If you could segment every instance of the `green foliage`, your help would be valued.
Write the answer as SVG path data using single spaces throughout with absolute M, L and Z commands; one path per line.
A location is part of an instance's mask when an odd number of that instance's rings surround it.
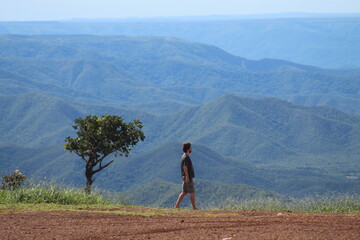
M 11 191 L 9 190 L 0 190 L 0 204 L 32 203 L 35 204 L 43 203 L 66 204 L 78 205 L 79 204 L 106 204 L 110 203 L 98 194 L 87 194 L 79 189 L 67 187 L 64 187 L 54 184 L 41 183 L 33 184 L 15 189 Z
M 108 156 L 113 153 L 117 156 L 118 155 L 127 157 L 133 146 L 134 146 L 141 140 L 142 142 L 145 138 L 144 134 L 141 130 L 143 124 L 138 120 L 134 120 L 133 122 L 126 124 L 121 117 L 112 115 L 106 115 L 101 117 L 89 115 L 85 119 L 79 118 L 75 120 L 76 125 L 72 126 L 76 130 L 77 138 L 66 137 L 65 150 L 76 153 L 85 163 L 85 173 L 87 181 L 86 187 L 86 191 L 90 193 L 92 183 L 94 182 L 93 175 L 99 172 L 111 164 L 113 160 L 103 165 L 103 160 Z
M 0 189 L 11 190 L 21 187 L 21 186 L 26 178 L 26 175 L 22 174 L 19 170 L 15 170 L 10 176 L 6 176 L 6 175 L 2 177 L 3 182 L 0 186 Z
M 85 160 L 86 156 L 90 160 L 97 159 L 101 164 L 102 159 L 112 153 L 127 157 L 132 147 L 136 145 L 141 140 L 142 142 L 145 138 L 144 134 L 141 130 L 142 124 L 139 120 L 126 124 L 120 116 L 106 115 L 101 117 L 89 115 L 85 119 L 79 118 L 75 120 L 76 125 L 73 126 L 74 129 L 79 131 L 76 132 L 77 138 L 66 137 L 65 149 L 75 153 Z

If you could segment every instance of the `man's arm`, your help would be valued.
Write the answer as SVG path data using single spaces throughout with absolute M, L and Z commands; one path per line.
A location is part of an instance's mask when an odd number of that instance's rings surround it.
M 188 172 L 188 168 L 185 164 L 183 167 L 185 175 L 185 183 L 189 183 L 190 181 Z

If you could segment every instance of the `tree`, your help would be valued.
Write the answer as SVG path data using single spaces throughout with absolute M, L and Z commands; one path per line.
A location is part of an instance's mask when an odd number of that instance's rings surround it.
M 133 146 L 135 146 L 140 140 L 144 142 L 145 136 L 141 129 L 143 126 L 139 119 L 129 123 L 125 123 L 121 117 L 112 115 L 105 115 L 100 118 L 97 116 L 88 115 L 85 119 L 79 118 L 75 120 L 76 125 L 72 126 L 77 132 L 77 138 L 66 137 L 65 142 L 65 149 L 75 153 L 82 158 L 85 163 L 86 186 L 85 191 L 90 194 L 91 190 L 91 186 L 95 180 L 94 175 L 110 165 L 114 161 L 112 160 L 104 164 L 104 159 L 109 155 L 114 153 L 115 157 L 119 156 L 123 156 L 127 157 Z

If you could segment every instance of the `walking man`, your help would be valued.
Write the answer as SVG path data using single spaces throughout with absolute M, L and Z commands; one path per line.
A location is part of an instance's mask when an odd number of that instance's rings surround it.
M 182 144 L 182 149 L 184 153 L 182 157 L 181 164 L 181 172 L 183 181 L 182 190 L 174 207 L 175 208 L 179 208 L 181 202 L 187 193 L 190 193 L 190 198 L 193 208 L 193 210 L 197 210 L 196 202 L 195 201 L 195 191 L 194 186 L 193 179 L 195 176 L 193 167 L 192 162 L 190 156 L 192 149 L 191 143 L 187 142 Z

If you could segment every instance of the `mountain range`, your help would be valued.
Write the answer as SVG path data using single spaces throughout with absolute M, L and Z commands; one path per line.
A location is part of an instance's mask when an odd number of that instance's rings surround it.
M 96 20 L 86 19 L 46 22 L 0 22 L 0 34 L 57 35 L 76 35 L 80 34 L 109 36 L 120 35 L 142 37 L 147 36 L 174 37 L 190 41 L 203 43 L 216 46 L 234 55 L 257 60 L 268 58 L 283 59 L 294 62 L 326 68 L 360 68 L 359 29 L 360 18 L 358 14 L 284 14 L 282 15 L 240 16 L 212 16 L 179 18 L 121 19 L 104 19 Z
M 181 142 L 192 141 L 194 148 L 193 157 L 200 198 L 210 200 L 205 204 L 218 203 L 227 199 L 223 196 L 240 199 L 263 196 L 276 198 L 301 197 L 311 194 L 332 192 L 343 193 L 359 193 L 360 166 L 358 162 L 360 155 L 359 77 L 360 69 L 338 70 L 325 69 L 281 60 L 265 59 L 257 61 L 231 55 L 217 47 L 173 38 L 75 35 L 71 36 L 51 35 L 0 35 L 0 174 L 19 169 L 31 178 L 44 179 L 80 186 L 84 184 L 83 163 L 76 155 L 66 152 L 63 145 L 66 137 L 75 135 L 72 127 L 74 119 L 88 115 L 99 115 L 112 114 L 122 116 L 127 122 L 137 118 L 143 122 L 146 141 L 137 145 L 128 158 L 118 159 L 107 169 L 98 174 L 95 186 L 112 191 L 122 192 L 133 201 L 149 205 L 170 206 L 179 191 Z M 156 196 L 150 193 L 155 183 L 167 190 Z M 214 191 L 220 194 L 211 195 Z
M 187 107 L 201 104 L 227 94 L 255 97 L 273 96 L 299 104 L 312 105 L 328 105 L 349 112 L 360 113 L 359 83 L 360 69 L 344 70 L 328 70 L 280 60 L 267 59 L 255 61 L 232 55 L 216 47 L 172 38 L 147 37 L 147 38 L 83 36 L 43 36 L 1 35 L 0 40 L 0 94 L 16 94 L 36 91 L 81 102 L 122 106 L 160 114 L 176 112 Z
M 141 185 L 159 179 L 172 183 L 180 182 L 179 161 L 181 154 L 179 138 L 195 143 L 193 156 L 197 178 L 205 180 L 233 184 L 245 184 L 290 196 L 296 196 L 333 191 L 357 192 L 358 179 L 348 179 L 349 176 L 358 176 L 360 172 L 358 161 L 360 155 L 359 148 L 360 116 L 347 114 L 331 108 L 321 107 L 307 107 L 296 105 L 277 99 L 253 99 L 228 95 L 203 105 L 169 115 L 154 115 L 112 107 L 79 104 L 47 96 L 33 96 L 32 101 L 21 101 L 16 98 L 31 99 L 28 93 L 24 95 L 2 97 L 4 115 L 8 119 L 1 119 L 1 131 L 9 134 L 2 135 L 0 149 L 3 169 L 21 168 L 30 175 L 40 178 L 50 177 L 65 183 L 81 185 L 83 181 L 83 168 L 81 160 L 64 151 L 63 146 L 65 137 L 74 134 L 71 129 L 72 119 L 90 114 L 100 115 L 109 113 L 123 116 L 127 119 L 140 118 L 143 122 L 146 141 L 138 146 L 129 158 L 117 160 L 111 167 L 100 174 L 96 183 L 103 188 L 115 191 L 128 191 Z M 15 121 L 19 113 L 14 109 L 27 109 L 20 122 Z M 13 106 L 10 102 L 27 105 L 25 107 Z

